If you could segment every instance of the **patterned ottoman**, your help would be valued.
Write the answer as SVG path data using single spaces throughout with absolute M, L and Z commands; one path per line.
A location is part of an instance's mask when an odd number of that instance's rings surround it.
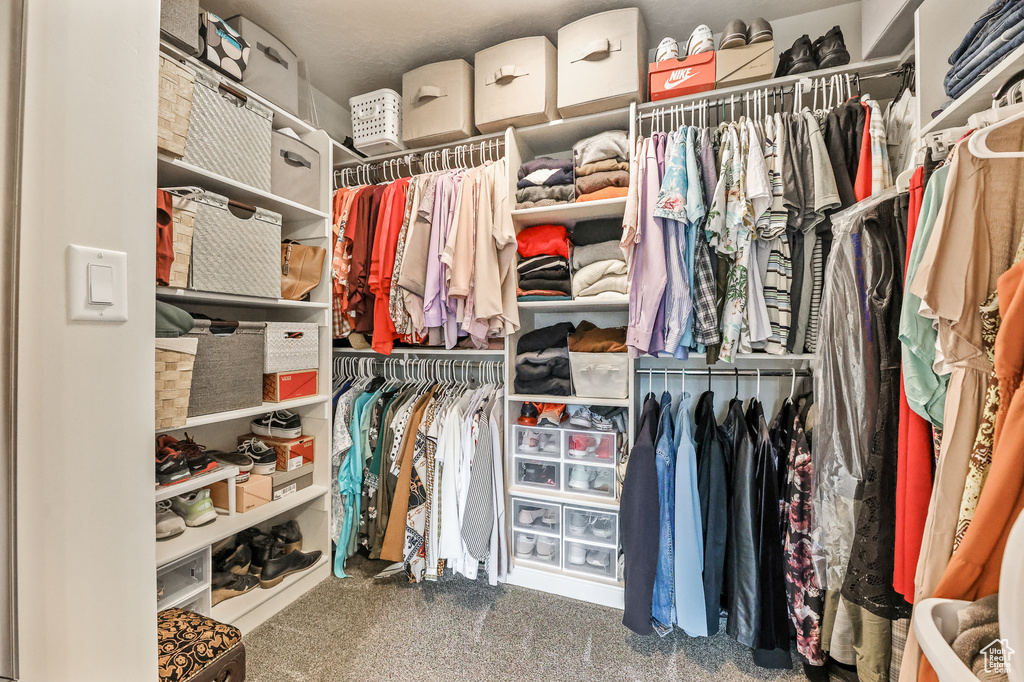
M 159 678 L 161 682 L 245 682 L 245 650 L 239 629 L 193 612 L 174 608 L 158 613 L 158 634 Z

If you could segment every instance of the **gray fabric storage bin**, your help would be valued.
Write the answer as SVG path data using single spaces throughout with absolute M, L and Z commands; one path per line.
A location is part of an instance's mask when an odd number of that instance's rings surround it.
M 321 192 L 320 159 L 317 150 L 287 134 L 274 130 L 272 135 L 271 180 L 272 193 L 300 204 L 320 210 Z
M 262 404 L 263 390 L 263 371 L 265 336 L 265 322 L 214 322 L 200 319 L 185 337 L 198 339 L 189 403 L 188 416 L 193 417 L 227 411 L 255 407 Z
M 192 245 L 190 288 L 195 290 L 271 298 L 281 298 L 281 215 L 258 207 L 255 213 L 246 217 L 245 212 L 230 206 L 227 198 L 211 192 L 202 192 L 195 196 L 196 214 Z
M 299 91 L 298 58 L 285 44 L 268 31 L 254 22 L 241 15 L 236 15 L 225 20 L 229 25 L 240 33 L 242 37 L 250 46 L 250 56 L 241 80 L 245 86 L 291 114 L 298 116 Z
M 160 21 L 161 37 L 177 47 L 192 55 L 196 55 L 200 52 L 199 25 L 199 16 L 200 10 L 198 0 L 161 0 L 161 17 Z
M 229 82 L 210 73 L 199 71 L 196 76 L 188 133 L 183 161 L 263 191 L 271 192 L 271 144 L 272 112 L 268 107 L 246 96 Z

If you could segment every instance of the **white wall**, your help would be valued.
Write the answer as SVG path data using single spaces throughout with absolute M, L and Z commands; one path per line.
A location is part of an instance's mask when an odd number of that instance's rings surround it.
M 155 0 L 28 0 L 28 12 L 20 299 L 18 436 L 18 552 L 21 674 L 25 682 L 156 680 L 153 466 L 153 360 L 156 151 L 155 144 L 159 3 Z M 69 242 L 127 252 L 129 268 L 129 321 L 125 323 L 70 322 L 66 313 L 65 250 Z

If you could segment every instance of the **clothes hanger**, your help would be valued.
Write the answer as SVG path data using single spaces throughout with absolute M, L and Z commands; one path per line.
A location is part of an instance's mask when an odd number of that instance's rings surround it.
M 991 149 L 988 144 L 988 139 L 992 133 L 1024 119 L 1024 111 L 997 122 L 974 133 L 968 140 L 968 149 L 975 157 L 987 159 L 1001 159 L 1024 158 L 1024 150 L 998 152 Z
M 755 396 L 759 401 L 760 393 L 760 387 L 761 377 L 760 368 L 756 368 L 757 375 Z
M 792 374 L 791 384 L 791 388 L 789 396 L 789 400 L 792 402 L 795 389 L 796 373 L 795 368 L 791 368 Z
M 709 367 L 707 371 L 708 385 L 708 392 L 711 392 L 712 388 L 712 373 L 710 368 Z

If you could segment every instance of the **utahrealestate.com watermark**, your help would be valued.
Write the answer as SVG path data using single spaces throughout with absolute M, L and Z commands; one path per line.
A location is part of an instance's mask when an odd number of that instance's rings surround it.
M 980 650 L 984 658 L 984 671 L 987 673 L 1008 674 L 1010 669 L 1011 659 L 1015 652 L 1010 646 L 1007 638 L 999 638 L 994 640 Z

